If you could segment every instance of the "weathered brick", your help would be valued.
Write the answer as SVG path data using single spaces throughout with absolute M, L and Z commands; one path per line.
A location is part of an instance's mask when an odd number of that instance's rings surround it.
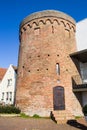
M 75 26 L 75 21 L 69 16 L 61 12 L 53 11 L 42 11 L 44 12 L 39 12 L 31 15 L 24 19 L 21 24 L 20 27 L 20 48 L 19 53 L 18 68 L 17 87 L 16 98 L 16 102 L 17 106 L 21 108 L 22 112 L 24 112 L 27 114 L 32 115 L 37 114 L 41 116 L 49 116 L 51 111 L 54 110 L 53 92 L 53 88 L 57 86 L 61 86 L 64 88 L 65 96 L 65 109 L 66 109 L 75 114 L 75 110 L 77 102 L 78 103 L 78 107 L 79 113 L 81 113 L 81 109 L 78 100 L 77 101 L 74 94 L 72 91 L 72 82 L 71 77 L 78 74 L 78 71 L 75 65 L 69 55 L 71 53 L 76 51 Z M 60 73 L 59 76 L 56 72 L 56 66 L 57 62 L 60 66 Z M 76 104 L 73 103 L 76 102 Z

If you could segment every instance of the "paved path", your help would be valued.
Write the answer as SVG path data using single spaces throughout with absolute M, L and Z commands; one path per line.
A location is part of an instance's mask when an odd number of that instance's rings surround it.
M 32 118 L 26 119 L 18 117 L 12 117 L 14 118 L 10 117 L 6 118 L 8 117 L 0 117 L 0 130 L 87 130 L 87 125 L 85 121 L 81 120 L 78 121 L 80 122 L 68 122 L 68 124 L 63 125 L 59 125 L 52 121 L 53 120 L 47 119 L 34 119 Z

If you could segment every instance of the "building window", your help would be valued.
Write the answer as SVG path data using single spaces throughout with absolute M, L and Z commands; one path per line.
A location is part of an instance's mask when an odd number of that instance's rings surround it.
M 4 100 L 4 92 L 2 92 L 2 100 Z
M 56 63 L 56 72 L 59 76 L 60 74 L 60 67 L 59 63 Z
M 6 100 L 8 100 L 9 94 L 10 93 L 6 92 Z
M 12 92 L 10 92 L 10 99 L 8 100 L 12 101 Z
M 12 79 L 8 79 L 8 85 L 6 86 L 11 86 L 12 84 Z

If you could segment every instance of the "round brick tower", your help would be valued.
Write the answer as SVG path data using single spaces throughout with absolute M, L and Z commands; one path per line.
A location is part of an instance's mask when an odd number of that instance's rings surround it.
M 16 99 L 16 104 L 21 110 L 27 114 L 33 116 L 31 115 L 37 114 L 41 116 L 50 116 L 51 111 L 58 110 L 68 110 L 73 113 L 74 108 L 73 104 L 74 100 L 74 95 L 72 91 L 72 81 L 71 79 L 72 75 L 76 75 L 76 73 L 78 73 L 76 68 L 74 64 L 69 55 L 71 53 L 76 51 L 75 30 L 75 21 L 69 16 L 61 12 L 56 11 L 52 10 L 47 10 L 45 11 L 39 12 L 32 14 L 24 19 L 20 25 L 20 45 L 19 49 L 18 70 L 17 84 Z

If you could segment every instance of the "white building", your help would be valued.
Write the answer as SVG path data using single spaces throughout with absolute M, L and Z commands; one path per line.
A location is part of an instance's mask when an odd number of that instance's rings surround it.
M 84 19 L 80 21 L 76 24 L 76 35 L 77 49 L 77 53 L 76 51 L 73 55 L 74 58 L 78 60 L 80 68 L 80 73 L 82 80 L 82 84 L 80 84 L 76 85 L 76 89 L 75 87 L 74 91 L 76 95 L 77 98 L 78 96 L 78 99 L 82 107 L 87 104 L 87 18 Z M 76 77 L 78 78 L 78 74 Z
M 5 74 L 1 82 L 0 83 L 0 102 L 4 104 L 14 104 L 15 97 L 16 83 L 17 68 L 12 65 L 10 65 Z
M 87 18 L 84 19 L 80 21 L 76 24 L 76 37 L 77 45 L 77 49 L 78 51 L 82 50 L 87 49 Z

